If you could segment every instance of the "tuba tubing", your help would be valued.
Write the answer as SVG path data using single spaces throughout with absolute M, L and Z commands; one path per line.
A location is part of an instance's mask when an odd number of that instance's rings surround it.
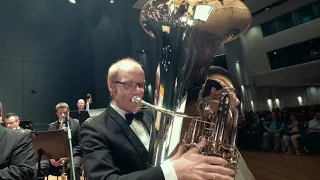
M 157 166 L 174 155 L 179 144 L 185 143 L 186 150 L 199 141 L 201 137 L 207 138 L 207 145 L 202 154 L 221 157 L 229 161 L 229 165 L 232 169 L 236 169 L 240 154 L 235 145 L 238 121 L 238 106 L 241 102 L 238 98 L 238 88 L 226 70 L 217 67 L 211 68 L 214 61 L 215 54 L 222 43 L 231 41 L 239 37 L 250 27 L 252 16 L 248 7 L 240 0 L 149 0 L 140 11 L 140 24 L 147 34 L 154 38 L 157 46 L 154 50 L 156 57 L 146 62 L 154 61 L 147 67 L 157 67 L 154 92 L 154 105 L 144 101 L 138 97 L 133 97 L 132 102 L 153 109 L 155 114 L 154 128 L 155 132 L 151 139 L 149 148 L 153 154 L 150 162 L 153 166 Z M 147 71 L 147 77 L 154 77 L 151 73 L 155 71 Z
M 191 115 L 191 114 L 189 115 L 177 112 L 175 112 L 162 108 L 158 107 L 146 102 L 139 97 L 138 96 L 134 96 L 132 99 L 132 102 L 135 104 L 137 104 L 148 107 L 149 108 L 165 114 L 172 116 L 180 117 L 185 118 L 197 118 L 201 116 L 199 115 Z

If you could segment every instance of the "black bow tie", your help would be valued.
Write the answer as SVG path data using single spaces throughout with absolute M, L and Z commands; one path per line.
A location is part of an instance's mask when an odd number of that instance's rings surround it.
M 127 125 L 131 125 L 133 119 L 135 119 L 139 121 L 141 121 L 143 118 L 143 111 L 140 111 L 136 113 L 131 113 L 125 114 L 126 122 L 129 124 Z

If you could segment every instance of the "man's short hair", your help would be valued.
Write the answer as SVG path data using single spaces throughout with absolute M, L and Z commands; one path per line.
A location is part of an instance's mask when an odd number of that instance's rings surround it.
M 64 102 L 61 102 L 57 104 L 55 108 L 56 108 L 56 112 L 59 108 L 65 108 L 69 109 L 69 105 L 68 104 Z
M 5 117 L 5 121 L 8 119 L 12 117 L 14 117 L 17 122 L 19 120 L 19 116 L 17 114 L 13 113 L 8 113 Z
M 84 99 L 79 99 L 77 102 L 78 105 L 79 101 L 83 101 L 85 103 Z
M 132 58 L 125 58 L 123 59 L 122 59 L 111 65 L 108 71 L 107 82 L 109 84 L 117 80 L 118 76 L 118 72 L 120 68 L 123 63 L 129 63 L 127 62 L 141 66 L 141 64 Z

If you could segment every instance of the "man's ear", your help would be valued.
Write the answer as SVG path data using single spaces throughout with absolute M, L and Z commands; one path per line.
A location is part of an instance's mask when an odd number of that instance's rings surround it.
M 111 83 L 109 85 L 108 83 L 108 87 L 111 97 L 116 91 L 116 89 L 115 84 Z

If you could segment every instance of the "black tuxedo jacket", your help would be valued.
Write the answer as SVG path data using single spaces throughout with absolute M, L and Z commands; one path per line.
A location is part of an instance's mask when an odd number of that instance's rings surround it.
M 70 122 L 70 125 L 72 138 L 73 156 L 78 156 L 82 157 L 81 147 L 80 146 L 80 126 L 79 121 L 75 119 L 69 118 Z M 60 122 L 58 121 L 52 122 L 54 123 L 49 124 L 49 126 L 48 130 L 58 130 L 60 126 Z
M 32 180 L 35 176 L 35 168 L 36 164 L 35 153 L 32 143 L 32 139 L 31 132 L 15 131 L 10 130 L 1 126 L 0 127 L 0 180 Z
M 101 114 L 91 119 L 89 119 L 82 124 L 80 133 L 82 148 L 84 152 L 84 167 L 87 174 L 88 180 L 106 180 L 104 179 L 113 180 L 164 180 L 164 176 L 161 167 L 150 167 L 149 163 L 150 153 L 146 149 L 138 137 L 126 122 L 112 107 L 108 106 L 106 110 Z M 151 110 L 145 109 L 144 112 L 143 122 L 149 131 L 149 134 L 152 126 L 153 116 Z

